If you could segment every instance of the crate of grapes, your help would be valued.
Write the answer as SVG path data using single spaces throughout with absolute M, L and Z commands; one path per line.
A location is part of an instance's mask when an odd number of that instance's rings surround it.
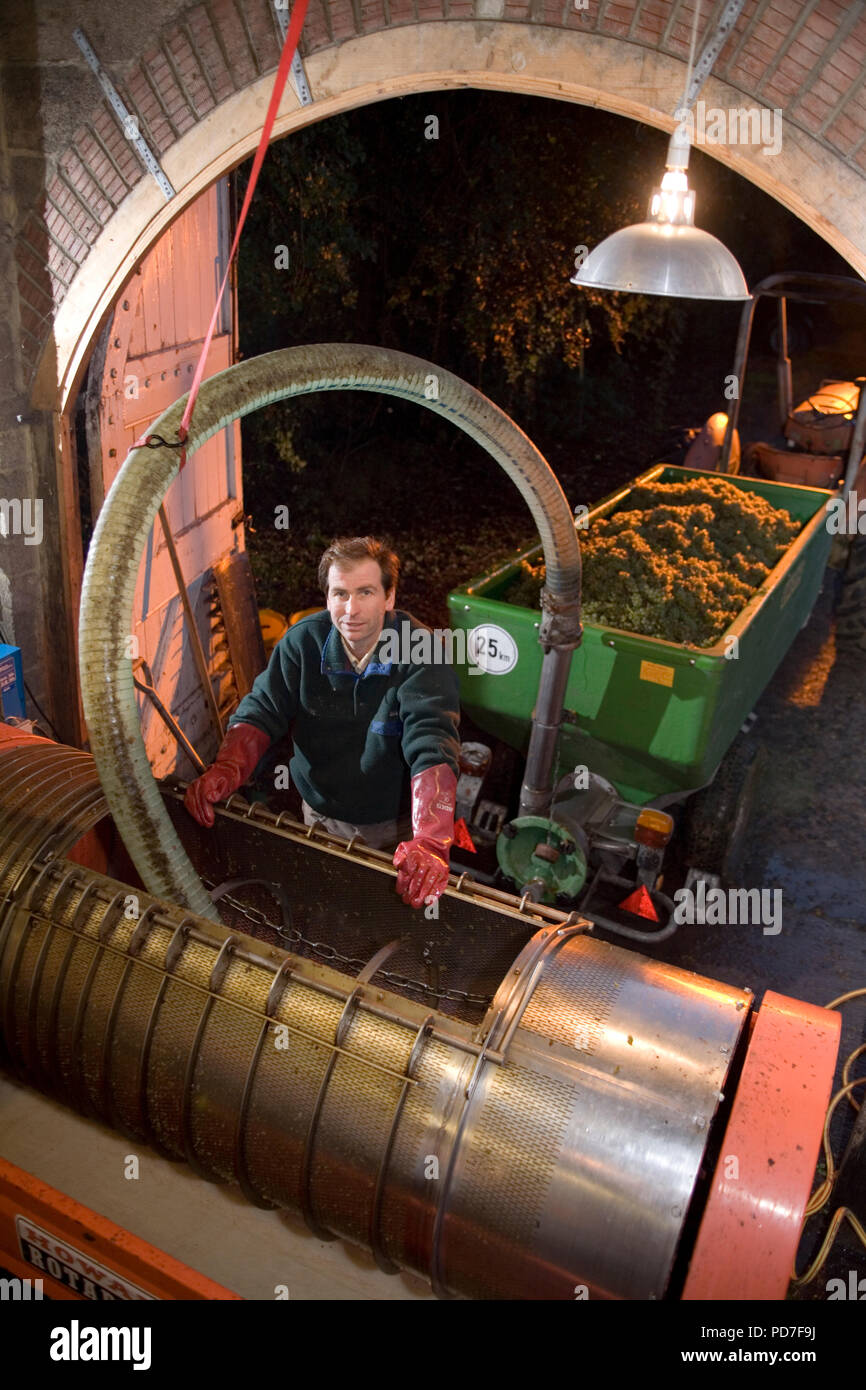
M 810 613 L 821 587 L 830 548 L 826 504 L 833 491 L 754 478 L 701 472 L 663 464 L 652 467 L 576 520 L 583 556 L 583 641 L 572 657 L 558 750 L 558 775 L 582 765 L 613 783 L 623 798 L 639 804 L 672 801 L 708 783 Z M 541 667 L 539 592 L 544 573 L 541 546 L 514 557 L 448 595 L 452 628 L 465 630 L 465 661 L 459 667 L 462 707 L 481 729 L 525 753 Z

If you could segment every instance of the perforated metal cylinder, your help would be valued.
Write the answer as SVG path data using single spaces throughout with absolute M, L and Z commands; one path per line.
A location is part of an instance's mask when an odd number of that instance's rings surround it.
M 382 1261 L 430 1275 L 436 1290 L 474 1297 L 568 1297 L 582 1283 L 596 1296 L 660 1297 L 664 1290 L 740 1018 L 734 993 L 588 939 L 540 932 L 529 944 L 525 964 L 552 942 L 522 1018 L 502 1054 L 496 1054 L 509 1020 L 507 983 L 482 1039 L 467 1026 L 314 964 L 289 958 L 208 922 L 140 900 L 140 919 L 128 918 L 130 891 L 66 863 L 50 862 L 8 916 L 3 934 L 0 979 L 4 1047 L 8 1061 L 25 1078 L 216 1180 L 238 1181 L 249 1200 L 300 1209 L 314 1230 L 339 1234 L 375 1250 Z M 527 991 L 521 985 L 510 1001 L 515 1016 Z M 480 1056 L 486 1039 L 494 1057 Z
M 27 1081 L 218 1181 L 235 1181 L 251 1201 L 299 1210 L 318 1233 L 339 1235 L 373 1250 L 383 1269 L 410 1268 L 428 1277 L 437 1293 L 476 1298 L 568 1298 L 584 1285 L 592 1297 L 659 1298 L 665 1293 L 716 1108 L 749 1003 L 744 993 L 588 938 L 580 922 L 537 930 L 510 968 L 480 1026 L 460 1021 L 306 959 L 284 953 L 52 855 L 45 844 L 68 842 L 100 805 L 57 827 L 49 803 L 75 771 L 87 783 L 86 755 L 40 745 L 29 773 L 14 751 L 0 749 L 0 854 L 5 896 L 0 905 L 0 1045 L 3 1062 Z

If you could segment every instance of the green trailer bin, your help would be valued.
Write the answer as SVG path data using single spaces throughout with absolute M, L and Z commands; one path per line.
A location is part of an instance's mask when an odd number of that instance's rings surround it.
M 558 753 L 558 777 L 580 765 L 612 782 L 623 799 L 639 804 L 666 805 L 707 784 L 810 613 L 822 584 L 831 542 L 825 507 L 835 491 L 725 474 L 725 481 L 761 496 L 803 524 L 799 534 L 730 627 L 712 647 L 697 648 L 586 622 L 581 646 L 574 652 L 565 698 Z M 502 601 L 524 558 L 538 563 L 543 553 L 540 545 L 448 595 L 452 628 L 465 630 L 466 662 L 458 663 L 462 708 L 483 731 L 526 753 L 543 655 L 538 640 L 541 612 Z M 664 464 L 655 466 L 596 505 L 580 526 L 628 507 L 630 494 L 635 487 L 720 476 Z

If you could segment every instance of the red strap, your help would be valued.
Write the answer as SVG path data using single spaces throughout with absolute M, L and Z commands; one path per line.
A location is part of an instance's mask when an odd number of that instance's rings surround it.
M 203 377 L 207 357 L 215 329 L 220 308 L 245 221 L 268 145 L 277 113 L 304 23 L 309 0 L 297 0 L 292 13 L 260 139 L 224 275 L 217 297 L 210 323 L 196 368 L 178 435 L 180 443 L 180 469 L 184 467 L 186 460 L 186 443 L 192 414 Z M 138 448 L 147 442 L 148 431 L 131 447 Z

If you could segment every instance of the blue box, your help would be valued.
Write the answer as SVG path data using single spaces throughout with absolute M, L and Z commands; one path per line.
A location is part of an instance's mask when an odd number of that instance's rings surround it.
M 0 643 L 0 709 L 3 717 L 14 716 L 26 718 L 22 661 L 20 648 Z

